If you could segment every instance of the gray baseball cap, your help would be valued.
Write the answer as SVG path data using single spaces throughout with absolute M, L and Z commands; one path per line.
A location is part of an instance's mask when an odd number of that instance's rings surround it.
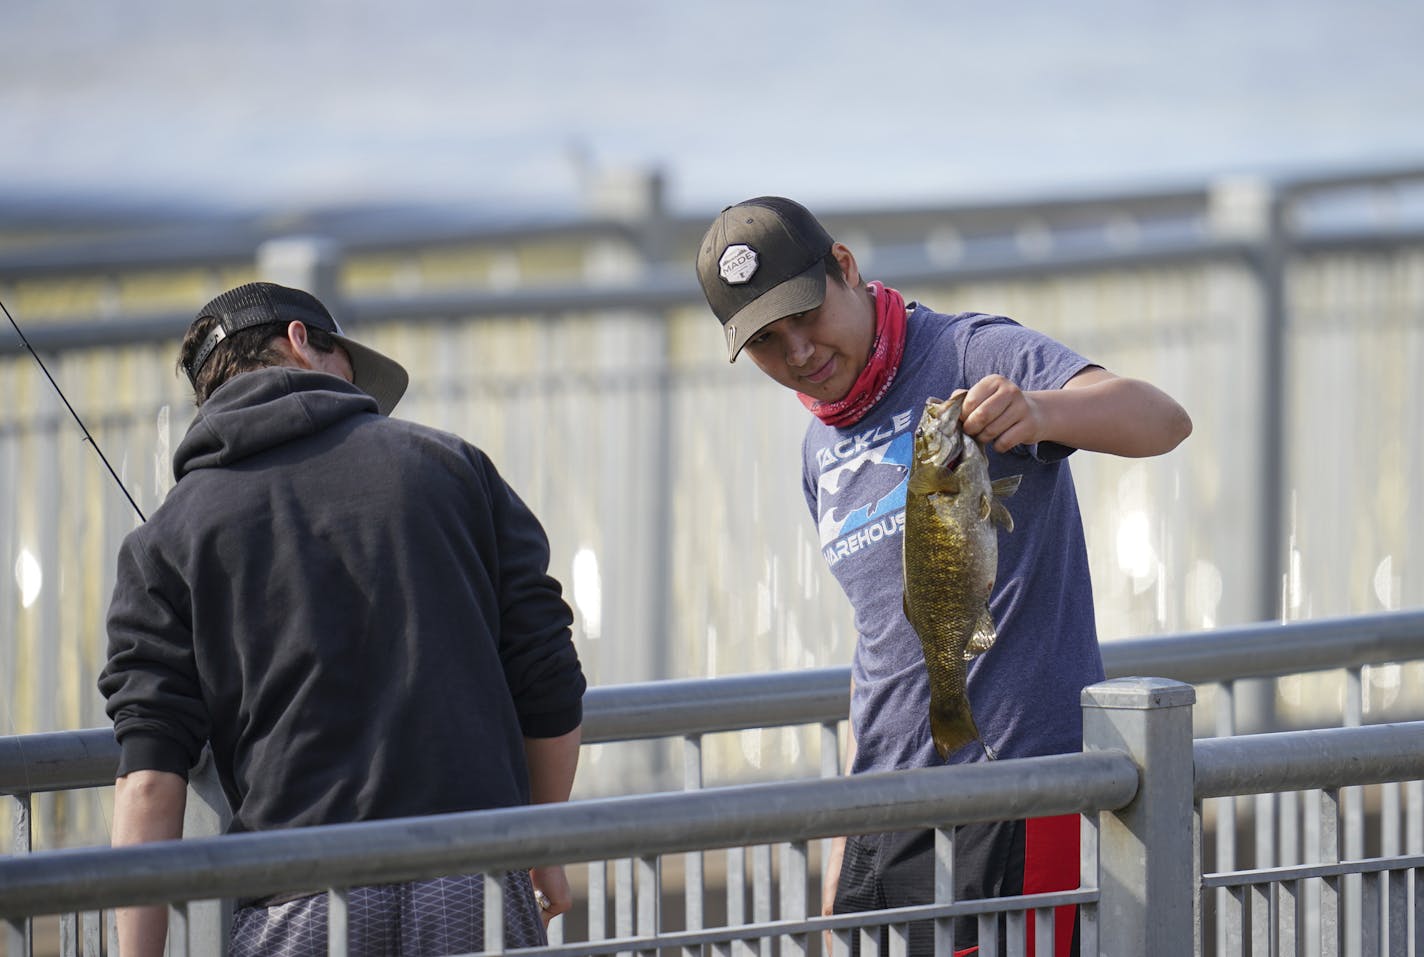
M 827 276 L 823 262 L 834 241 L 808 209 L 783 197 L 766 196 L 750 199 L 723 210 L 705 234 L 699 249 L 696 272 L 707 302 L 723 326 L 730 361 L 734 361 L 746 343 L 770 322 L 818 307 L 824 299 Z

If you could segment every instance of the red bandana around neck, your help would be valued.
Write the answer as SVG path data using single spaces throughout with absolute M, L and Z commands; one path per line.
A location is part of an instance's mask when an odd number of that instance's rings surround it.
M 876 332 L 866 365 L 845 397 L 838 401 L 825 403 L 798 392 L 797 397 L 821 422 L 834 427 L 843 427 L 855 424 L 883 397 L 893 381 L 903 356 L 907 324 L 904 298 L 898 291 L 877 281 L 867 283 L 875 299 L 876 313 Z

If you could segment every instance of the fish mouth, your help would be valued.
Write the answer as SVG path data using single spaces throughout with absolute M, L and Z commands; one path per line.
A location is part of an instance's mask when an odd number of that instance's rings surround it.
M 936 468 L 953 472 L 964 460 L 962 434 L 957 429 L 947 430 L 941 427 L 927 435 L 926 460 Z
M 926 442 L 927 461 L 937 468 L 952 472 L 964 461 L 965 445 L 959 419 L 962 408 L 963 398 L 962 393 L 945 400 L 930 399 L 926 406 L 922 429 Z

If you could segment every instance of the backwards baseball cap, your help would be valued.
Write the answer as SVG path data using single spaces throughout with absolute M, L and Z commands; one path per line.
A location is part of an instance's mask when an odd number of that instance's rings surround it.
M 239 286 L 216 297 L 202 308 L 194 322 L 212 316 L 218 322 L 198 348 L 191 363 L 184 368 L 195 388 L 199 374 L 218 346 L 227 336 L 255 326 L 300 321 L 309 328 L 322 330 L 338 341 L 347 353 L 353 370 L 353 384 L 376 399 L 381 414 L 389 415 L 405 392 L 409 379 L 407 371 L 397 362 L 377 351 L 348 338 L 323 304 L 314 296 L 301 290 L 266 282 L 256 282 Z
M 698 253 L 697 274 L 709 306 L 722 324 L 727 342 L 729 361 L 734 361 L 746 343 L 768 324 L 786 316 L 816 308 L 823 302 L 827 277 L 823 262 L 834 241 L 808 209 L 789 199 L 769 196 L 751 199 L 724 209 L 705 234 Z

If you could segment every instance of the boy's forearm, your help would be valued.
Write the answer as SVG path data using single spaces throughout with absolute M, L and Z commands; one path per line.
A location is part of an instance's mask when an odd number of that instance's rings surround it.
M 186 783 L 181 776 L 169 772 L 141 770 L 117 779 L 115 783 L 114 819 L 111 844 L 116 847 L 181 838 L 186 797 Z M 166 943 L 167 927 L 167 909 L 161 906 L 119 908 L 116 917 L 121 952 L 126 957 L 162 957 Z
M 1063 389 L 1031 394 L 1044 410 L 1046 439 L 1075 448 L 1130 457 L 1145 457 L 1163 454 L 1173 449 L 1192 432 L 1192 423 L 1186 411 L 1168 395 L 1145 381 L 1119 377 L 1100 369 L 1090 369 L 1071 380 Z
M 578 760 L 581 741 L 581 726 L 565 734 L 554 738 L 524 738 L 529 775 L 531 804 L 554 803 L 568 800 L 572 789 Z

